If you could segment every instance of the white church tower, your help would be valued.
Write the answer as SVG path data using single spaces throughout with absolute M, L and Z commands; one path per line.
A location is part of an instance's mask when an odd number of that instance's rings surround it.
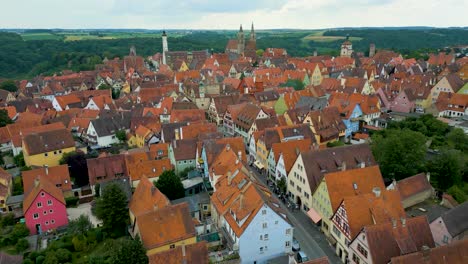
M 340 56 L 345 57 L 351 57 L 351 56 L 353 52 L 352 44 L 349 40 L 349 35 L 346 37 L 346 41 L 342 43 L 341 48 Z
M 162 41 L 163 57 L 163 62 L 162 62 L 165 66 L 166 62 L 166 58 L 168 50 L 168 45 L 166 32 L 164 31 L 163 30 L 162 37 Z

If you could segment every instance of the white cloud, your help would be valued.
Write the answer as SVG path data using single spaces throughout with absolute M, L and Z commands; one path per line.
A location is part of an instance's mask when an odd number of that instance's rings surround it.
M 3 1 L 0 16 L 0 27 L 9 28 L 145 28 L 153 29 L 170 28 L 227 29 L 236 29 L 240 23 L 249 26 L 253 20 L 257 28 L 261 29 L 278 28 L 319 28 L 365 26 L 468 26 L 468 19 L 465 13 L 468 8 L 468 1 L 462 0 L 449 0 L 445 1 L 431 0 L 379 0 L 242 0 L 230 1 L 208 0 L 68 0 L 17 0 L 13 1 Z

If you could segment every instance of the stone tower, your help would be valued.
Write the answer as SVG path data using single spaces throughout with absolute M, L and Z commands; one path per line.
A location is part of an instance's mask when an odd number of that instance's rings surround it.
M 238 54 L 242 54 L 244 53 L 245 43 L 244 33 L 243 30 L 242 25 L 240 25 L 240 29 L 237 35 L 237 50 Z
M 353 52 L 352 44 L 349 40 L 349 34 L 346 38 L 345 42 L 343 42 L 341 46 L 341 50 L 340 55 L 343 57 L 351 57 L 351 56 Z
M 254 25 L 252 21 L 250 36 L 250 41 L 256 41 L 256 34 L 254 29 Z
M 134 45 L 133 44 L 130 48 L 130 51 L 129 56 L 136 56 L 136 49 Z
M 162 37 L 162 43 L 163 59 L 162 57 L 163 61 L 163 62 L 161 63 L 166 64 L 166 58 L 168 50 L 168 45 L 166 32 L 164 31 L 163 30 Z
M 369 53 L 369 57 L 373 57 L 375 54 L 376 48 L 374 43 L 371 43 L 370 46 Z

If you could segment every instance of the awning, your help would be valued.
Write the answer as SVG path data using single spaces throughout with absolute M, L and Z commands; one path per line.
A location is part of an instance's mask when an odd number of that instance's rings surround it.
M 318 223 L 321 219 L 321 217 L 312 207 L 307 213 L 307 215 L 311 218 L 314 223 Z
M 263 169 L 264 168 L 263 164 L 259 161 L 258 160 L 254 162 L 255 166 L 259 169 Z

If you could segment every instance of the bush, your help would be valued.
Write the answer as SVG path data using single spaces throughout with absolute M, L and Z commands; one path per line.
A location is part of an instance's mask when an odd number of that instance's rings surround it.
M 78 236 L 73 237 L 72 242 L 74 246 L 75 251 L 79 252 L 84 251 L 86 251 L 87 247 L 87 241 L 86 237 L 82 234 L 80 235 L 76 235 Z
M 12 245 L 17 243 L 19 239 L 23 238 L 29 235 L 29 230 L 26 226 L 25 224 L 16 224 L 13 229 L 12 233 L 10 234 L 11 244 Z
M 20 253 L 28 249 L 29 247 L 29 242 L 24 238 L 22 238 L 18 240 L 15 246 L 15 248 L 18 254 L 19 253 Z
M 464 203 L 467 199 L 467 195 L 462 189 L 455 185 L 451 187 L 447 190 L 447 193 L 451 195 L 459 204 Z
M 36 264 L 43 264 L 45 260 L 45 257 L 41 255 L 37 257 L 36 260 Z
M 12 213 L 7 213 L 9 214 L 5 214 L 2 218 L 1 216 L 0 223 L 0 227 L 5 228 L 3 227 L 10 226 L 11 226 L 15 224 L 14 214 Z
M 62 248 L 63 249 L 58 249 L 56 252 L 57 258 L 60 263 L 64 263 L 68 262 L 72 260 L 72 255 L 70 251 Z
M 329 142 L 327 143 L 327 147 L 331 148 L 334 147 L 344 146 L 345 144 L 341 141 L 335 141 L 333 142 Z
M 70 207 L 77 206 L 79 199 L 79 197 L 69 197 L 65 198 L 66 203 L 66 207 Z

